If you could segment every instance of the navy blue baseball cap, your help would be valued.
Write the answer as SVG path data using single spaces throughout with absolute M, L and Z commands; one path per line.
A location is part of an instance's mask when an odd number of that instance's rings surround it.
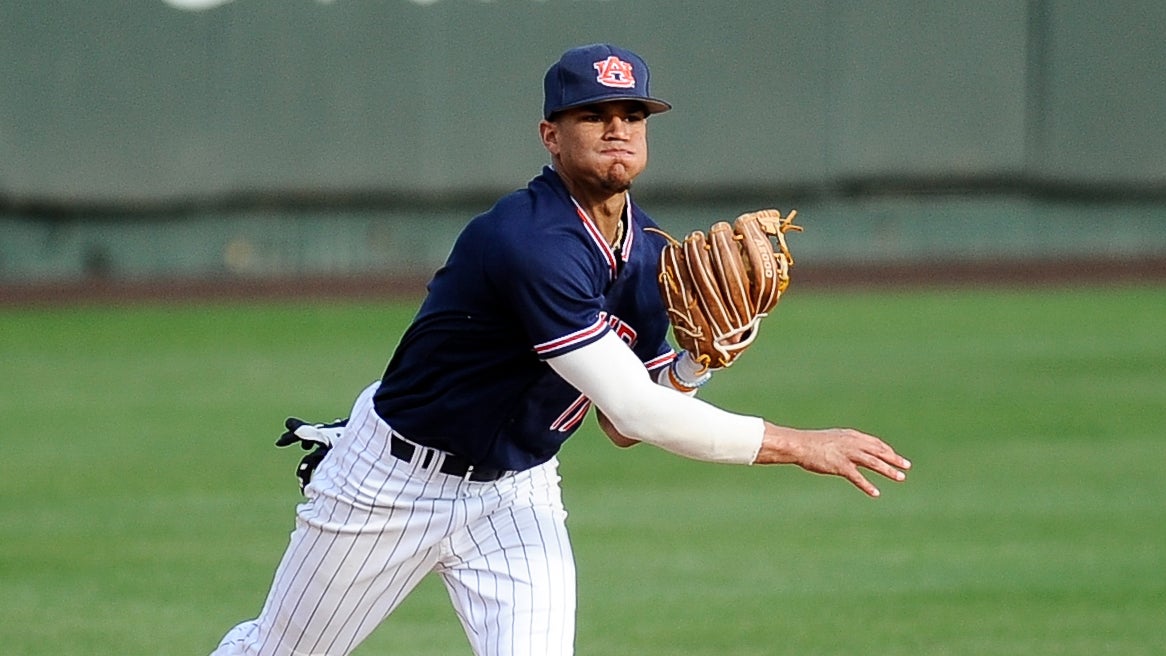
M 635 100 L 643 103 L 650 115 L 667 111 L 672 108 L 669 103 L 651 96 L 649 89 L 649 70 L 642 58 L 630 51 L 608 44 L 592 44 L 567 50 L 556 63 L 549 68 L 544 79 L 544 119 L 560 111 L 589 104 L 619 100 Z

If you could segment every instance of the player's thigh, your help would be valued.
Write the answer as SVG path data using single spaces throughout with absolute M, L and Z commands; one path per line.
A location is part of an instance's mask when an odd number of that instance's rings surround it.
M 276 655 L 298 653 L 347 654 L 368 636 L 432 568 L 436 558 L 436 548 L 417 550 L 415 541 L 398 532 L 369 530 L 362 520 L 349 525 L 316 525 L 300 519 L 276 574 L 265 607 L 259 618 L 253 638 L 255 653 Z
M 455 539 L 455 556 L 450 565 L 440 570 L 451 599 L 476 653 L 480 656 L 564 655 L 572 653 L 575 627 L 576 591 L 575 566 L 562 508 L 554 505 L 519 505 L 507 507 L 474 524 Z

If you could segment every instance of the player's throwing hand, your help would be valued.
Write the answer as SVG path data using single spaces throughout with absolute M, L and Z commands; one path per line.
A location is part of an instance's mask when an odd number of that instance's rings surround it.
M 812 473 L 842 476 L 871 497 L 880 497 L 880 490 L 864 476 L 859 468 L 864 468 L 897 482 L 904 481 L 912 464 L 881 439 L 854 429 L 838 428 L 815 430 L 804 430 L 778 426 L 767 422 L 762 447 L 757 456 L 756 464 L 795 464 Z

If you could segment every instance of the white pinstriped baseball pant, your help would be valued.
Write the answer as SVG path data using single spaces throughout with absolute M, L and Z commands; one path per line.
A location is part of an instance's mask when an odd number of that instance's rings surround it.
M 320 465 L 306 491 L 309 500 L 298 507 L 296 525 L 260 616 L 230 630 L 211 656 L 267 656 L 346 655 L 356 648 L 399 604 L 429 571 L 439 572 L 475 654 L 482 656 L 555 656 L 573 653 L 575 602 L 575 569 L 565 525 L 556 461 L 491 482 L 471 482 L 438 472 L 443 453 L 418 447 L 409 463 L 389 454 L 391 430 L 372 410 L 372 385 L 357 398 L 345 434 Z

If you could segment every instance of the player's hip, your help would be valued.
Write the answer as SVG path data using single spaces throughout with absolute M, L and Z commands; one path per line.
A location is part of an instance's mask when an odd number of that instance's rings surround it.
M 561 506 L 557 458 L 519 473 L 475 466 L 459 456 L 418 444 L 393 429 L 374 409 L 372 397 L 377 385 L 373 383 L 361 393 L 354 404 L 345 432 L 320 465 L 307 491 L 309 495 L 336 499 L 361 508 L 391 508 L 405 504 L 412 509 L 435 512 L 440 504 L 471 498 L 486 512 L 493 507 L 509 504 L 531 504 Z

